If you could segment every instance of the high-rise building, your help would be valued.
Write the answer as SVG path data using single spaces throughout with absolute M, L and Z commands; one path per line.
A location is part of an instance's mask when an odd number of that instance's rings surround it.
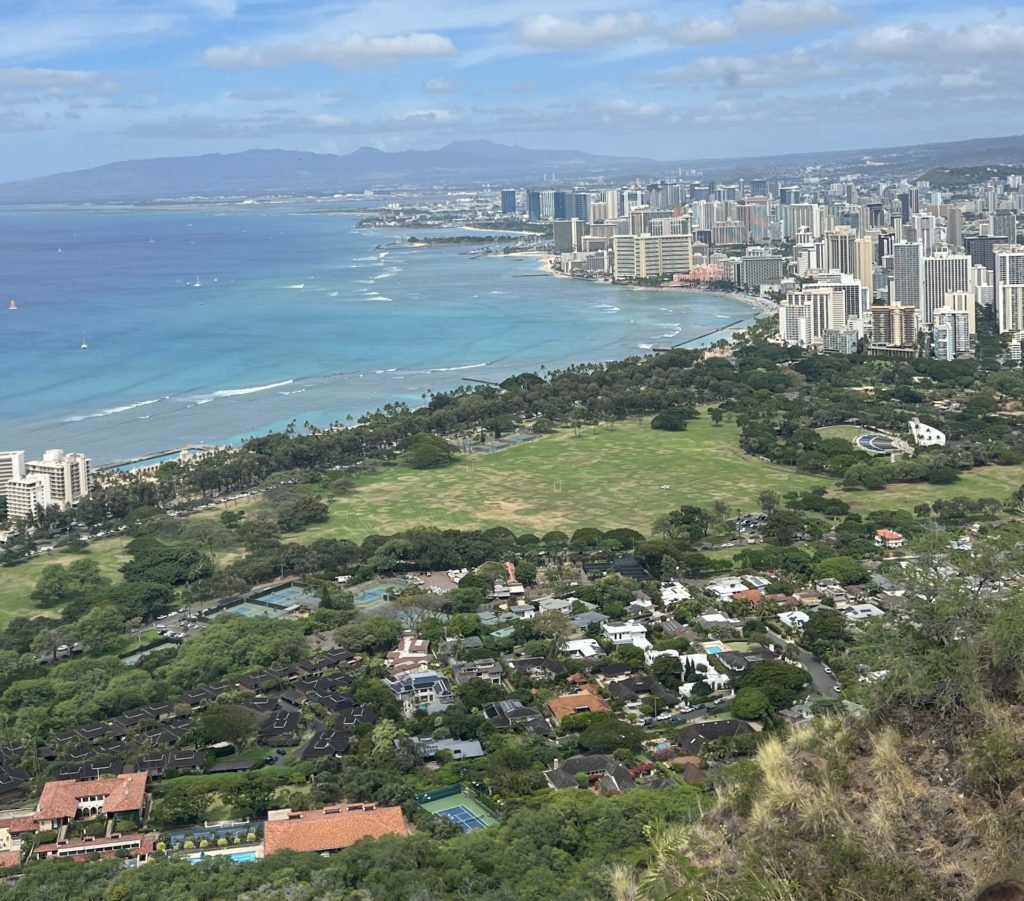
M 847 319 L 858 318 L 867 313 L 871 297 L 871 290 L 864 286 L 854 277 L 846 273 L 831 271 L 818 274 L 816 283 L 805 285 L 805 288 L 828 286 L 842 290 L 844 296 L 845 314 Z
M 971 350 L 971 336 L 968 312 L 964 310 L 956 310 L 948 308 L 939 308 L 935 313 L 933 332 L 933 353 L 937 358 L 951 360 L 960 355 L 970 354 Z M 940 352 L 938 347 L 939 341 L 937 335 L 938 330 L 943 328 L 947 331 L 939 337 L 944 339 L 945 345 Z
M 967 316 L 968 338 L 972 340 L 976 337 L 976 296 L 974 291 L 948 292 L 944 298 L 942 307 L 936 311 L 936 315 L 940 312 L 951 310 L 957 312 L 964 312 Z
M 874 240 L 868 236 L 857 238 L 854 244 L 853 273 L 859 282 L 868 289 L 869 295 L 873 295 L 874 251 Z
M 915 213 L 912 217 L 912 223 L 914 231 L 914 240 L 921 245 L 923 254 L 927 256 L 934 250 L 936 238 L 936 219 L 931 213 Z
M 910 348 L 914 346 L 917 334 L 916 320 L 917 316 L 917 308 L 912 306 L 899 306 L 891 305 L 875 305 L 870 308 L 872 331 L 871 345 L 877 347 L 902 348 Z
M 590 222 L 590 207 L 591 195 L 586 192 L 573 192 L 573 209 L 570 218 L 577 218 L 584 222 Z
M 26 478 L 38 475 L 46 479 L 49 503 L 64 507 L 70 506 L 88 494 L 90 489 L 90 460 L 82 454 L 75 453 L 67 454 L 59 448 L 45 451 L 42 460 L 25 462 Z
M 736 282 L 739 287 L 759 289 L 763 285 L 777 285 L 781 283 L 785 269 L 785 260 L 781 255 L 759 254 L 747 254 L 736 261 Z
M 552 218 L 557 219 L 571 219 L 574 215 L 575 204 L 574 203 L 574 196 L 571 192 L 563 191 L 554 191 L 552 201 Z
M 614 277 L 618 280 L 661 278 L 672 275 L 689 273 L 693 266 L 693 240 L 690 234 L 656 235 L 647 234 L 635 235 L 617 235 L 613 238 L 614 258 Z
M 801 189 L 797 186 L 779 187 L 779 200 L 781 204 L 790 205 L 801 203 Z
M 555 198 L 556 192 L 553 190 L 545 190 L 540 192 L 540 217 L 542 220 L 549 221 L 555 217 Z
M 856 330 L 850 329 L 829 329 L 823 330 L 821 352 L 828 353 L 855 354 L 858 350 L 858 335 Z
M 994 300 L 997 326 L 1000 333 L 1018 334 L 1024 331 L 1024 245 L 1004 244 L 994 248 Z
M 977 235 L 964 237 L 964 245 L 967 253 L 971 258 L 973 264 L 983 266 L 991 272 L 994 268 L 994 248 L 998 245 L 1003 245 L 1011 243 L 1006 235 Z
M 923 272 L 921 246 L 915 242 L 899 242 L 893 245 L 892 264 L 893 277 L 892 284 L 892 304 L 899 307 L 913 306 L 920 311 L 923 303 Z
M 12 478 L 22 478 L 25 473 L 25 451 L 5 451 L 0 453 L 0 494 L 3 494 L 7 484 Z
M 825 329 L 842 329 L 846 326 L 845 295 L 839 287 L 808 285 L 797 291 L 789 291 L 779 307 L 779 334 L 784 343 L 807 347 L 821 344 Z
M 39 510 L 49 507 L 54 502 L 50 496 L 48 479 L 43 474 L 29 474 L 19 477 L 10 479 L 6 485 L 5 494 L 7 502 L 7 515 L 12 520 L 29 518 Z
M 957 207 L 949 205 L 946 216 L 946 242 L 951 248 L 958 249 L 963 247 L 963 239 L 964 217 L 962 211 Z
M 1016 213 L 1011 210 L 1000 210 L 992 214 L 990 218 L 991 230 L 991 235 L 1007 235 L 1007 243 L 1014 244 L 1017 242 L 1017 236 Z
M 566 253 L 582 249 L 582 240 L 585 230 L 585 223 L 579 219 L 573 218 L 568 220 L 560 219 L 555 219 L 552 224 L 552 232 L 553 246 L 556 253 Z
M 924 258 L 924 289 L 920 312 L 920 322 L 923 327 L 934 323 L 934 311 L 944 306 L 946 294 L 952 292 L 967 292 L 971 286 L 970 278 L 971 260 L 966 254 L 952 254 L 941 252 Z
M 515 189 L 503 189 L 500 194 L 501 212 L 504 216 L 517 213 L 517 193 Z
M 824 234 L 824 246 L 825 256 L 823 268 L 848 274 L 855 275 L 855 243 L 857 239 L 857 234 L 855 229 L 847 227 L 839 227 Z
M 533 222 L 537 222 L 541 220 L 541 192 L 534 190 L 527 191 L 527 216 L 529 221 Z
M 955 335 L 953 326 L 944 322 L 937 322 L 932 329 L 932 353 L 935 358 L 944 361 L 952 361 L 956 359 L 955 342 Z

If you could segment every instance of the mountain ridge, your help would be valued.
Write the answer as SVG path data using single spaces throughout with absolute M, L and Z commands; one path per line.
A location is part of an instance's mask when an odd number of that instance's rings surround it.
M 887 179 L 916 178 L 938 166 L 1024 165 L 1024 135 L 892 147 L 806 152 L 744 157 L 660 161 L 647 158 L 599 154 L 578 150 L 535 149 L 483 140 L 459 140 L 432 150 L 385 151 L 365 145 L 346 155 L 272 149 L 118 161 L 89 168 L 0 184 L 0 203 L 43 202 L 140 201 L 197 197 L 343 193 L 378 186 L 467 185 L 498 181 L 538 184 L 552 174 L 570 183 L 577 177 L 654 178 L 682 168 L 700 173 L 702 177 L 733 179 L 741 175 L 783 178 L 811 167 L 868 172 L 872 166 Z

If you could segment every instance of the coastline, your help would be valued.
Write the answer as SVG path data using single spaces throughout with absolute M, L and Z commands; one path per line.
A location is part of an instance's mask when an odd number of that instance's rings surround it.
M 400 242 L 381 247 L 383 229 L 367 234 L 339 227 L 334 217 L 280 214 L 252 217 L 242 210 L 216 220 L 179 213 L 132 211 L 132 219 L 68 212 L 64 221 L 81 233 L 98 229 L 105 238 L 90 255 L 65 253 L 55 268 L 50 223 L 32 220 L 30 249 L 11 278 L 24 310 L 12 315 L 3 336 L 5 365 L 16 366 L 31 390 L 9 405 L 4 426 L 9 438 L 36 455 L 53 446 L 79 449 L 99 464 L 150 456 L 155 450 L 196 444 L 227 447 L 305 419 L 323 426 L 397 402 L 419 405 L 424 391 L 457 387 L 465 375 L 497 381 L 511 374 L 649 353 L 656 342 L 692 338 L 692 346 L 710 343 L 701 336 L 742 317 L 747 308 L 702 296 L 667 304 L 668 297 L 626 291 L 622 285 L 596 292 L 581 278 L 554 285 L 537 268 L 549 255 L 526 239 L 508 254 L 464 255 L 451 246 L 427 253 Z M 72 324 L 66 331 L 88 330 L 90 350 L 65 354 L 66 335 L 54 329 L 37 336 L 38 323 L 57 317 Z M 197 293 L 180 274 L 201 271 L 205 290 Z M 233 340 L 238 322 L 246 323 L 252 343 Z M 70 286 L 94 285 L 85 304 Z M 280 254 L 282 234 L 299 253 Z M 143 324 L 150 332 L 146 342 L 131 340 Z M 206 237 L 193 245 L 193 221 Z M 61 391 L 50 384 L 59 375 Z
M 516 254 L 523 256 L 536 256 L 541 258 L 539 270 L 556 278 L 567 279 L 571 281 L 583 281 L 588 283 L 637 291 L 659 291 L 693 293 L 718 296 L 744 303 L 755 308 L 765 315 L 775 315 L 778 310 L 778 304 L 765 298 L 738 291 L 690 284 L 665 284 L 648 286 L 632 285 L 625 283 L 617 283 L 606 277 L 587 279 L 577 279 L 555 268 L 556 258 L 544 252 L 536 251 Z

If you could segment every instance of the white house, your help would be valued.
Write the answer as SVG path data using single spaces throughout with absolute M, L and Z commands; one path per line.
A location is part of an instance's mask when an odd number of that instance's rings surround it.
M 605 622 L 601 624 L 601 628 L 605 635 L 617 646 L 631 644 L 645 651 L 651 648 L 652 644 L 647 637 L 647 630 L 643 625 L 633 620 L 629 620 L 623 623 L 613 623 Z
M 894 530 L 884 528 L 876 530 L 874 537 L 874 541 L 876 545 L 888 549 L 894 549 L 903 547 L 906 543 L 905 537 L 900 533 Z
M 884 615 L 884 611 L 873 604 L 867 603 L 862 603 L 850 607 L 845 610 L 844 614 L 848 619 L 856 621 L 863 620 L 874 617 L 880 617 Z
M 785 624 L 788 628 L 802 629 L 805 624 L 809 621 L 809 615 L 801 610 L 782 611 L 778 616 L 779 620 Z
M 691 594 L 685 586 L 675 580 L 671 582 L 663 582 L 660 586 L 662 602 L 666 606 L 691 599 Z
M 425 671 L 386 677 L 384 681 L 402 704 L 405 716 L 410 717 L 419 709 L 428 713 L 440 713 L 453 702 L 454 696 L 451 684 L 445 676 L 435 671 Z
M 705 590 L 716 595 L 720 601 L 727 601 L 731 600 L 733 595 L 739 592 L 748 590 L 749 586 L 741 579 L 737 577 L 719 577 L 709 581 L 705 586 Z
M 580 638 L 566 641 L 562 647 L 563 652 L 569 656 L 578 659 L 592 658 L 605 656 L 603 651 L 597 641 L 591 638 Z

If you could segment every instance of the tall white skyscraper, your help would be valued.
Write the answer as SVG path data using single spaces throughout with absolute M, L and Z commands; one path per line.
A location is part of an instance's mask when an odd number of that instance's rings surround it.
M 47 481 L 47 489 L 50 503 L 65 507 L 70 506 L 89 493 L 90 485 L 90 462 L 88 458 L 78 453 L 65 454 L 63 450 L 54 449 L 45 451 L 42 460 L 25 462 L 26 477 L 41 476 Z
M 846 303 L 844 291 L 839 286 L 812 285 L 797 291 L 789 291 L 779 307 L 779 334 L 786 344 L 797 344 L 805 347 L 821 343 L 825 329 L 843 329 L 846 324 Z
M 998 329 L 1000 333 L 1018 334 L 1024 331 L 1024 245 L 1008 244 L 994 247 L 994 302 Z
M 920 308 L 920 322 L 923 327 L 934 323 L 934 312 L 945 304 L 945 294 L 952 292 L 965 292 L 971 289 L 971 259 L 965 254 L 952 254 L 941 252 L 924 257 L 924 284 L 923 301 Z
M 921 313 L 923 302 L 923 271 L 921 245 L 915 242 L 899 242 L 893 245 L 892 264 L 893 275 L 891 300 L 894 305 L 902 307 L 913 306 Z

